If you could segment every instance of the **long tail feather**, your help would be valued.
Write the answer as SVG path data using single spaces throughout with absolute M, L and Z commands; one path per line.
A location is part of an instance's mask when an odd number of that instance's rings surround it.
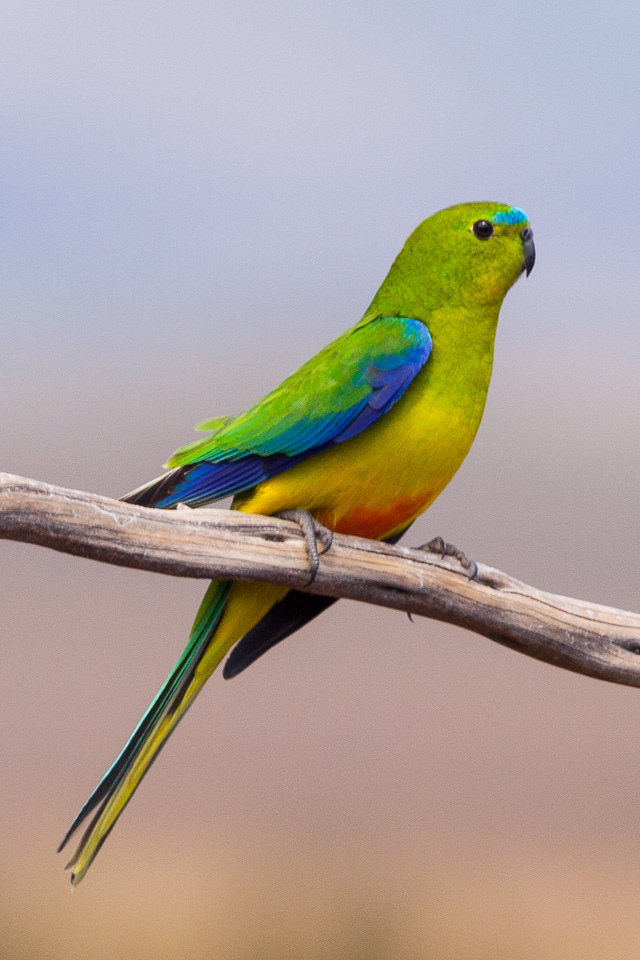
M 60 846 L 60 851 L 84 820 L 94 811 L 94 815 L 67 867 L 72 869 L 71 881 L 74 886 L 81 880 L 150 766 L 207 679 L 228 648 L 222 640 L 217 657 L 211 647 L 232 583 L 213 581 L 206 593 L 193 626 L 189 642 L 160 690 L 121 753 L 86 802 L 74 820 Z M 207 653 L 207 669 L 198 673 L 198 668 Z

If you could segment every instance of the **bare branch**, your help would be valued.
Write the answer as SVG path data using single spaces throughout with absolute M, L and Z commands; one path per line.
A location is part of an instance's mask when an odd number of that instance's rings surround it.
M 336 534 L 331 549 L 322 556 L 316 580 L 307 589 L 308 563 L 305 544 L 299 526 L 289 521 L 215 509 L 165 511 L 144 508 L 11 475 L 0 473 L 0 538 L 28 542 L 99 561 L 177 576 L 204 578 L 226 578 L 270 581 L 314 593 L 359 600 L 444 621 L 467 628 L 530 656 L 590 676 L 632 686 L 640 686 L 640 615 L 541 591 L 481 563 L 476 580 L 470 582 L 460 569 L 431 554 Z

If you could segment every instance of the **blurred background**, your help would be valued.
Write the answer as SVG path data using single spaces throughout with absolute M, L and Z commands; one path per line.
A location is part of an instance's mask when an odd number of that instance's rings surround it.
M 477 442 L 456 479 L 407 538 L 414 545 L 441 533 L 474 555 L 542 588 L 638 609 L 639 270 L 638 5 L 634 2 L 356 2 L 12 2 L 0 13 L 0 417 L 0 469 L 115 497 L 155 475 L 174 448 L 190 440 L 195 422 L 242 409 L 361 316 L 408 233 L 427 215 L 451 203 L 482 198 L 517 204 L 530 213 L 539 255 L 536 270 L 510 293 L 501 314 L 492 391 Z M 4 541 L 0 548 L 0 801 L 0 945 L 6 960 L 127 958 L 512 960 L 635 957 L 640 936 L 640 693 L 555 670 L 457 629 L 345 601 L 233 682 L 215 676 L 138 793 L 81 887 L 71 897 L 56 846 L 76 810 L 117 753 L 182 648 L 205 585 L 91 563 Z

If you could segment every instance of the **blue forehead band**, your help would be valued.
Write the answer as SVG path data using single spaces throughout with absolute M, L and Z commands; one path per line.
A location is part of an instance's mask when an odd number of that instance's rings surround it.
M 506 211 L 501 211 L 495 214 L 491 219 L 494 224 L 501 224 L 514 225 L 528 221 L 528 216 L 524 211 L 518 208 L 513 207 Z

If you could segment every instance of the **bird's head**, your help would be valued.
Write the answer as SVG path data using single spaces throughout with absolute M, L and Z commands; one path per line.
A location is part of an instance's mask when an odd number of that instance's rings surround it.
M 420 291 L 426 305 L 432 308 L 446 303 L 499 305 L 509 289 L 522 273 L 530 274 L 535 261 L 533 235 L 527 215 L 519 208 L 497 203 L 476 202 L 458 205 L 438 212 L 421 223 L 409 238 L 395 263 L 389 278 L 413 288 L 414 293 Z

